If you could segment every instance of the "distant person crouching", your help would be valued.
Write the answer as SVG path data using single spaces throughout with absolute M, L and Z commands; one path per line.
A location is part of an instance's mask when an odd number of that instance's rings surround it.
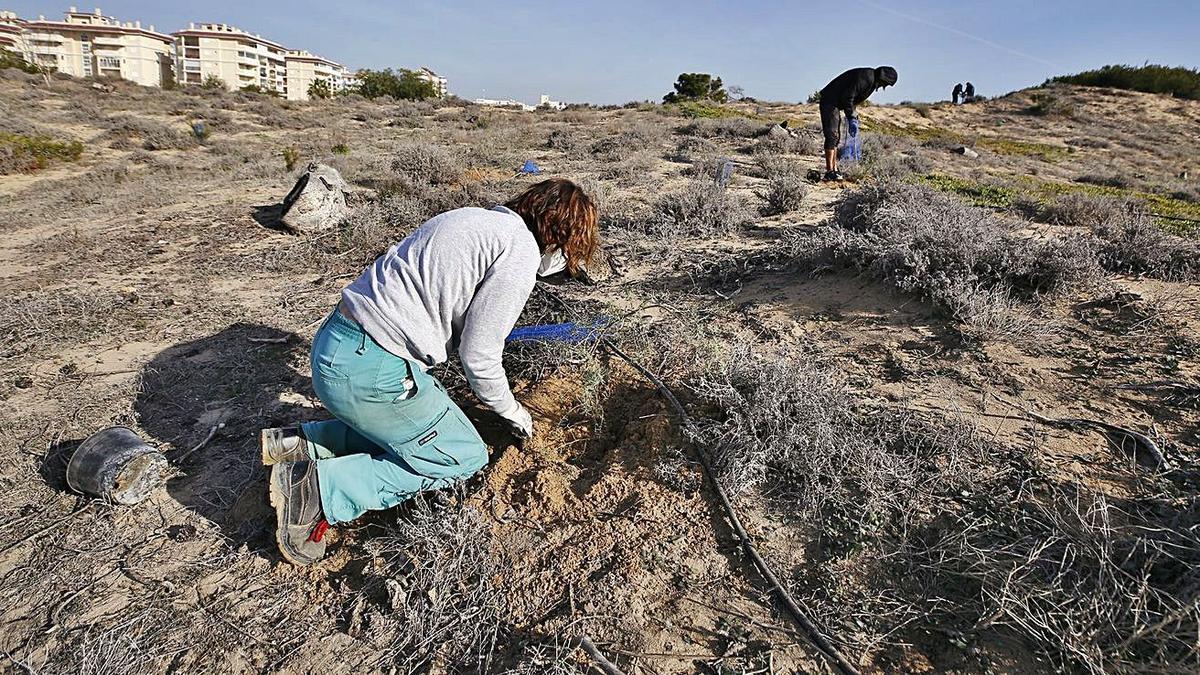
M 850 137 L 856 137 L 859 131 L 859 121 L 855 114 L 855 107 L 861 104 L 878 89 L 893 85 L 897 82 L 897 71 L 888 65 L 875 68 L 864 67 L 848 70 L 834 79 L 820 91 L 820 114 L 824 138 L 824 152 L 826 167 L 824 180 L 842 180 L 843 176 L 837 170 L 837 149 L 840 142 L 840 111 L 845 114 Z

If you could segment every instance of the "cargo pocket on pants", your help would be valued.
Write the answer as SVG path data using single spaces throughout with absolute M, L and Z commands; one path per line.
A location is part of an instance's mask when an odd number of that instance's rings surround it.
M 468 428 L 456 411 L 447 408 L 437 416 L 429 427 L 410 440 L 392 445 L 393 449 L 415 473 L 426 477 L 451 479 L 468 477 L 486 463 L 486 449 L 474 428 Z

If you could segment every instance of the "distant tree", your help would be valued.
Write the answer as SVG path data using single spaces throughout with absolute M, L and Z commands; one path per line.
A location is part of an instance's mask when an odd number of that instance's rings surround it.
M 820 103 L 821 97 L 821 90 L 816 90 L 808 97 L 806 102 L 810 104 L 816 104 Z
M 672 103 L 684 101 L 709 100 L 720 103 L 728 101 L 728 93 L 724 90 L 721 78 L 705 73 L 681 73 L 674 85 L 675 91 L 669 93 L 663 97 L 663 103 Z
M 357 73 L 358 85 L 354 88 L 355 92 L 367 98 L 371 99 L 386 95 L 396 99 L 422 100 L 437 97 L 438 93 L 433 83 L 421 78 L 416 71 L 405 69 L 394 71 L 390 68 L 378 71 L 372 70 L 362 70 Z
M 225 83 L 221 78 L 214 74 L 210 74 L 204 78 L 201 86 L 206 89 L 210 89 L 225 88 Z
M 729 96 L 736 100 L 744 99 L 744 88 L 739 85 L 731 85 L 726 88 Z
M 331 98 L 332 94 L 331 86 L 327 80 L 315 80 L 308 86 L 307 94 L 310 99 L 326 99 Z

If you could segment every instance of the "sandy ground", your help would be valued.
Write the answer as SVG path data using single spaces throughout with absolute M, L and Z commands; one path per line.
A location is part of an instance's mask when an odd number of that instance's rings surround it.
M 3 108 L 42 131 L 82 138 L 89 146 L 81 162 L 0 178 L 0 290 L 8 302 L 0 363 L 0 465 L 4 626 L 0 646 L 12 672 L 408 672 L 394 652 L 396 556 L 381 548 L 407 510 L 371 516 L 332 535 L 331 556 L 311 569 L 294 570 L 275 554 L 256 439 L 257 429 L 326 416 L 309 387 L 307 351 L 312 334 L 358 268 L 374 254 L 369 244 L 305 259 L 306 239 L 275 229 L 261 214 L 285 194 L 293 179 L 278 153 L 293 145 L 307 158 L 328 157 L 364 189 L 386 169 L 391 150 L 413 139 L 487 150 L 480 175 L 502 176 L 497 189 L 508 194 L 531 182 L 506 169 L 531 156 L 554 173 L 599 182 L 614 213 L 641 206 L 682 182 L 686 162 L 667 159 L 682 119 L 636 110 L 531 115 L 432 107 L 413 118 L 390 103 L 291 107 L 278 125 L 253 101 L 229 106 L 201 97 L 123 89 L 107 96 L 62 81 L 49 91 L 11 79 L 0 83 Z M 1057 298 L 1043 310 L 1048 328 L 1027 342 L 964 346 L 937 308 L 848 271 L 802 276 L 779 264 L 745 265 L 786 231 L 820 225 L 848 185 L 817 184 L 794 214 L 758 218 L 746 231 L 722 239 L 658 242 L 619 230 L 606 231 L 609 252 L 624 270 L 594 286 L 571 284 L 554 290 L 573 303 L 597 302 L 627 313 L 630 324 L 664 327 L 682 313 L 702 317 L 718 341 L 810 350 L 835 360 L 864 399 L 961 417 L 1001 444 L 1032 445 L 1057 475 L 1117 496 L 1134 494 L 1145 477 L 1098 434 L 1032 424 L 1009 401 L 1049 416 L 1091 417 L 1157 433 L 1173 457 L 1190 458 L 1200 442 L 1198 413 L 1165 401 L 1161 392 L 1120 387 L 1158 381 L 1196 382 L 1200 344 L 1200 295 L 1194 285 L 1115 277 L 1100 296 Z M 658 467 L 689 443 L 654 388 L 610 355 L 589 356 L 598 383 L 584 387 L 578 367 L 513 382 L 539 426 L 536 440 L 522 449 L 497 440 L 491 465 L 450 502 L 483 515 L 506 627 L 489 671 L 529 666 L 535 637 L 586 630 L 630 672 L 819 672 L 825 667 L 744 559 L 694 464 L 685 480 L 666 480 Z M 1103 91 L 1084 97 L 1088 119 L 1112 119 L 1111 126 L 1022 116 L 1020 99 L 954 108 L 868 107 L 866 119 L 1074 148 L 1055 161 L 1027 155 L 987 155 L 974 165 L 946 151 L 929 152 L 935 170 L 964 177 L 996 176 L 1064 180 L 1102 169 L 1167 180 L 1196 155 L 1200 104 Z M 171 460 L 173 476 L 150 500 L 131 508 L 90 501 L 67 490 L 62 474 L 68 454 L 87 434 L 114 423 L 132 426 Z M 863 660 L 866 671 L 1040 671 L 1046 664 L 999 647 L 987 658 L 962 655 L 926 632 Z M 557 128 L 593 139 L 641 125 L 665 130 L 644 151 L 650 170 L 606 179 L 607 163 L 547 147 L 546 135 Z M 152 151 L 114 148 L 108 119 L 120 113 L 143 115 L 184 134 L 189 116 L 226 112 L 206 146 Z M 803 564 L 804 535 L 754 496 L 741 499 L 751 533 L 774 560 Z M 815 106 L 742 105 L 753 116 L 815 122 Z M 686 378 L 667 354 L 644 354 L 676 384 Z M 731 188 L 750 199 L 761 180 L 745 174 Z M 1159 142 L 1158 133 L 1177 139 L 1170 152 L 1138 152 Z M 586 658 L 567 648 L 558 667 L 582 667 Z M 1081 136 L 1106 138 L 1105 148 L 1069 145 Z M 744 140 L 717 138 L 721 153 L 733 153 Z M 806 169 L 819 166 L 812 154 L 788 157 Z M 351 146 L 349 157 L 330 154 L 337 141 Z M 212 441 L 192 451 L 216 427 Z

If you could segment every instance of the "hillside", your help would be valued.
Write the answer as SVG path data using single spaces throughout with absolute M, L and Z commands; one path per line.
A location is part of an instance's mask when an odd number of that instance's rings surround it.
M 628 673 L 812 672 L 828 667 L 743 554 L 695 458 L 705 452 L 757 545 L 826 636 L 864 672 L 1193 671 L 1200 667 L 1196 586 L 1200 426 L 1200 267 L 1194 234 L 1200 217 L 1200 102 L 1066 85 L 964 106 L 866 106 L 865 159 L 844 185 L 806 181 L 820 163 L 816 105 L 735 104 L 696 120 L 664 106 L 526 113 L 459 105 L 348 98 L 302 104 L 218 91 L 97 90 L 81 82 L 38 79 L 0 70 L 0 134 L 83 144 L 78 158 L 50 156 L 39 171 L 0 174 L 0 292 L 0 429 L 2 654 L 15 672 L 586 672 L 592 662 L 573 639 L 585 634 Z M 511 345 L 504 358 L 517 395 L 534 414 L 538 434 L 523 448 L 507 447 L 452 363 L 436 371 L 496 445 L 488 469 L 461 488 L 333 530 L 330 557 L 302 571 L 282 562 L 275 551 L 257 430 L 327 416 L 311 390 L 308 351 L 313 333 L 363 266 L 427 217 L 450 207 L 493 204 L 539 179 L 514 172 L 527 159 L 584 185 L 600 199 L 606 260 L 592 285 L 576 282 L 536 289 L 519 325 L 608 317 L 610 339 L 672 386 L 703 435 L 691 437 L 651 382 L 601 346 Z M 67 457 L 92 431 L 127 424 L 165 453 L 174 471 L 165 488 L 135 507 L 106 504 L 70 492 L 63 477 Z M 355 212 L 336 229 L 303 236 L 281 230 L 276 207 L 308 160 L 327 161 L 357 188 Z M 713 176 L 726 158 L 734 163 L 728 190 L 714 188 Z M 802 130 L 796 138 L 769 127 L 787 118 Z M 1156 453 L 1120 428 L 1146 435 Z

